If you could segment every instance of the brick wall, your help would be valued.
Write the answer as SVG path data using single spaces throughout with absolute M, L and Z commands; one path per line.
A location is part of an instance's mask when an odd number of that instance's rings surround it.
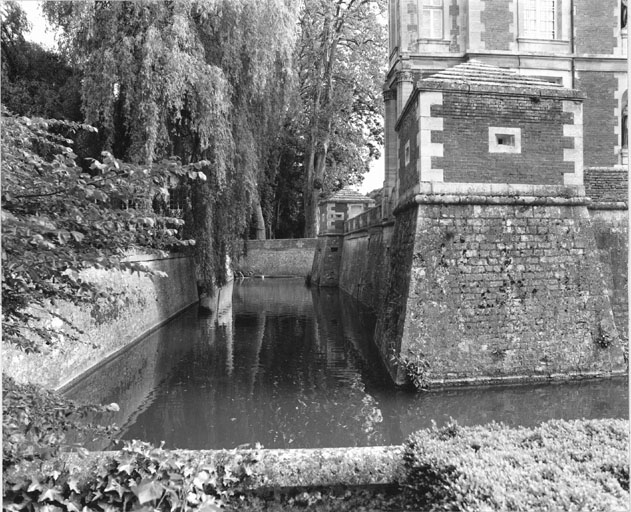
M 544 98 L 536 101 L 524 96 L 500 96 L 477 94 L 456 93 L 444 93 L 442 106 L 432 106 L 432 116 L 443 116 L 443 131 L 433 134 L 433 142 L 443 142 L 443 157 L 433 158 L 433 166 L 443 169 L 444 182 L 548 184 L 563 184 L 563 174 L 575 172 L 573 164 L 564 160 L 563 148 L 573 148 L 573 140 L 563 136 L 563 124 L 574 124 L 573 115 L 563 112 L 562 100 Z M 489 129 L 491 127 L 521 127 L 521 153 L 489 153 Z
M 628 202 L 628 169 L 625 167 L 612 167 L 608 168 L 602 167 L 585 168 L 584 173 L 584 180 L 586 195 L 591 198 L 594 202 Z
M 419 181 L 417 163 L 419 156 L 419 148 L 417 144 L 417 137 L 419 129 L 418 122 L 418 98 L 416 98 L 404 114 L 398 127 L 399 143 L 399 193 L 413 188 Z M 406 164 L 405 150 L 409 142 L 409 162 Z
M 616 5 L 620 0 L 580 0 L 574 2 L 576 14 L 574 23 L 575 33 L 576 54 L 612 54 L 617 44 L 614 32 L 620 21 L 616 16 Z
M 587 210 L 584 206 L 557 206 L 420 204 L 413 209 L 416 219 L 406 218 L 393 247 L 393 260 L 404 260 L 389 288 L 380 322 L 393 333 L 402 333 L 401 354 L 420 357 L 429 364 L 428 378 L 436 383 L 519 378 L 547 378 L 554 375 L 585 374 L 625 370 L 622 347 L 615 327 Z M 410 241 L 412 224 L 417 227 Z M 397 342 L 386 336 L 392 346 Z
M 605 166 L 611 166 L 617 164 L 617 157 L 615 153 L 615 147 L 618 143 L 618 136 L 614 131 L 618 121 L 615 115 L 617 104 L 614 96 L 618 86 L 616 77 L 613 73 L 601 72 L 590 72 L 582 71 L 579 75 L 576 87 L 588 95 L 584 103 L 584 163 L 586 167 Z
M 515 39 L 514 29 L 515 25 L 513 11 L 514 5 L 514 0 L 506 0 L 499 2 L 495 0 L 483 0 L 483 10 L 480 15 L 483 28 L 481 35 L 481 40 L 485 45 L 485 50 L 511 50 L 511 45 Z

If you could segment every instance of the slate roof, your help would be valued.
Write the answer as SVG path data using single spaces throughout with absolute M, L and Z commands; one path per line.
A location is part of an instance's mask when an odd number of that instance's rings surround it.
M 371 198 L 349 188 L 343 188 L 335 193 L 331 196 L 319 202 L 335 202 L 358 203 L 374 203 L 375 201 Z
M 499 67 L 474 60 L 469 61 L 440 71 L 416 83 L 416 87 L 422 90 L 433 89 L 462 90 L 471 91 L 526 94 L 532 95 L 581 98 L 585 96 L 578 91 L 566 88 L 560 84 L 546 81 L 540 78 L 520 74 L 516 71 Z
M 427 80 L 438 81 L 461 81 L 469 83 L 476 83 L 492 85 L 524 86 L 531 87 L 554 88 L 564 88 L 561 84 L 550 82 L 534 77 L 522 75 L 513 70 L 498 67 L 480 62 L 476 60 L 469 61 L 443 70 L 427 78 Z

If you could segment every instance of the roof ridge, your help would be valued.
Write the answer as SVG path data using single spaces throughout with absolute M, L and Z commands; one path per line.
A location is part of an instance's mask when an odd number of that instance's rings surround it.
M 346 186 L 332 194 L 332 195 L 325 199 L 327 201 L 334 199 L 347 199 L 352 198 L 373 201 L 373 199 L 357 191 L 350 188 L 350 187 Z

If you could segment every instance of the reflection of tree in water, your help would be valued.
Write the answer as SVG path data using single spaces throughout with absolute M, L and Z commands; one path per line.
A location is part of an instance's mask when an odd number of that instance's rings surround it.
M 259 374 L 260 380 L 249 406 L 250 413 L 267 425 L 258 441 L 269 447 L 303 447 L 381 444 L 383 437 L 380 430 L 382 416 L 375 399 L 367 393 L 360 370 L 365 366 L 361 352 L 353 343 L 354 336 L 346 338 L 338 290 L 312 290 L 315 319 L 306 318 L 299 322 L 298 318 L 267 317 L 265 342 L 261 355 L 265 372 Z
M 125 438 L 140 438 L 157 443 L 165 439 L 167 448 L 232 448 L 242 444 L 259 442 L 267 448 L 374 445 L 384 443 L 382 413 L 373 393 L 366 386 L 372 365 L 366 361 L 362 342 L 370 343 L 370 327 L 362 326 L 366 319 L 358 313 L 354 322 L 342 318 L 343 303 L 337 290 L 327 290 L 314 297 L 314 310 L 309 308 L 313 292 L 293 283 L 285 295 L 281 282 L 259 287 L 241 286 L 236 290 L 232 313 L 219 317 L 213 314 L 196 320 L 191 336 L 186 339 L 187 351 L 176 358 L 160 358 L 157 365 L 164 370 L 158 386 L 154 389 L 151 406 L 139 414 L 137 422 L 128 429 Z
M 270 423 L 267 439 L 260 440 L 265 447 L 322 447 L 376 445 L 383 444 L 383 435 L 381 431 L 382 415 L 374 398 L 365 392 L 364 386 L 358 374 L 342 387 L 335 385 L 315 393 L 307 390 L 293 396 L 289 401 L 281 398 L 270 403 L 272 407 L 277 403 L 274 413 L 274 421 Z

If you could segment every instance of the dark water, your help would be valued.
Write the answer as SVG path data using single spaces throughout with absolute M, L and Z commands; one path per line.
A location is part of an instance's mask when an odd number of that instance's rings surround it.
M 235 284 L 231 302 L 229 289 L 219 299 L 218 310 L 211 316 L 200 316 L 194 307 L 73 387 L 66 395 L 76 399 L 100 403 L 118 402 L 122 410 L 107 418 L 121 426 L 122 439 L 141 439 L 158 444 L 165 440 L 165 447 L 194 449 L 231 448 L 247 443 L 260 443 L 267 448 L 298 448 L 400 444 L 411 431 L 430 426 L 434 420 L 439 426 L 454 418 L 459 424 L 469 425 L 500 421 L 513 425 L 531 426 L 552 418 L 628 418 L 628 379 L 593 380 L 575 383 L 469 388 L 418 394 L 393 388 L 371 343 L 375 318 L 337 289 L 306 289 L 301 280 L 249 280 Z

